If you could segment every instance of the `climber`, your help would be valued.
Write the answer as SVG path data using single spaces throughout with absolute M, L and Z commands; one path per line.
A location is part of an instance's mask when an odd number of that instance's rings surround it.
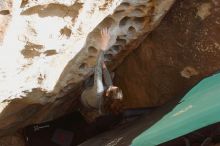
M 88 88 L 84 90 L 81 96 L 81 99 L 82 103 L 85 107 L 93 109 L 98 110 L 99 115 L 102 115 L 110 112 L 114 112 L 119 107 L 116 107 L 117 103 L 117 101 L 121 101 L 123 96 L 121 90 L 117 87 L 113 85 L 112 81 L 111 76 L 105 64 L 104 59 L 104 53 L 107 49 L 107 46 L 109 42 L 110 38 L 109 32 L 108 32 L 107 28 L 105 28 L 101 30 L 101 37 L 100 48 L 99 52 L 96 66 L 94 72 L 94 77 L 93 86 Z M 103 81 L 103 77 L 104 79 L 104 84 Z

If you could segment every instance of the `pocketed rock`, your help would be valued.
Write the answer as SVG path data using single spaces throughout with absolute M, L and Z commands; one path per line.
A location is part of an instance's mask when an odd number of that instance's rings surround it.
M 175 0 L 94 0 L 90 1 L 78 0 L 9 0 L 5 1 L 0 1 L 0 17 L 2 22 L 0 26 L 1 30 L 0 35 L 1 46 L 0 61 L 0 136 L 14 131 L 29 124 L 50 120 L 62 115 L 71 110 L 75 104 L 75 99 L 79 98 L 80 85 L 87 77 L 93 73 L 93 68 L 95 64 L 99 47 L 100 36 L 99 31 L 104 27 L 108 27 L 111 33 L 111 38 L 109 46 L 109 50 L 105 55 L 105 59 L 111 64 L 115 66 L 121 63 L 126 55 L 140 43 L 143 36 L 155 28 L 172 5 Z M 120 57 L 116 57 L 121 52 L 125 53 Z M 112 61 L 114 58 L 119 61 Z

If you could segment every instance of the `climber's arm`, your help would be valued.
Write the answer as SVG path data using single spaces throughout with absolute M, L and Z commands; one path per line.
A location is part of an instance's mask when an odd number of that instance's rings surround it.
M 102 79 L 102 64 L 104 57 L 104 52 L 102 51 L 100 51 L 96 64 L 95 70 L 94 73 L 94 88 L 96 89 L 97 93 L 98 94 L 99 94 L 103 93 L 104 89 L 104 87 Z
M 110 73 L 106 66 L 105 62 L 104 61 L 102 62 L 103 74 L 105 83 L 107 87 L 112 86 L 113 85 Z
M 102 64 L 104 61 L 104 51 L 108 50 L 107 49 L 107 46 L 109 42 L 110 38 L 110 36 L 107 28 L 103 28 L 105 29 L 102 29 L 100 33 L 101 35 L 100 45 L 100 49 L 98 57 L 96 64 L 94 76 L 94 86 L 96 86 L 97 92 L 97 93 L 101 93 L 104 89 L 103 83 L 102 80 Z
M 108 50 L 107 49 L 108 44 L 110 39 L 110 36 L 107 28 L 103 28 L 105 29 L 102 29 L 100 33 L 101 35 L 100 45 L 100 49 L 98 57 L 96 64 L 94 76 L 94 86 L 96 86 L 97 92 L 98 93 L 102 93 L 104 90 L 104 88 L 102 80 L 102 64 L 104 61 L 104 51 Z
M 102 64 L 104 61 L 104 53 L 107 49 L 108 44 L 110 39 L 110 36 L 107 28 L 102 29 L 100 32 L 101 36 L 100 45 L 101 43 L 100 48 L 100 49 L 98 57 L 96 64 L 95 70 L 94 83 L 95 84 L 96 84 L 95 82 L 99 80 L 102 81 Z

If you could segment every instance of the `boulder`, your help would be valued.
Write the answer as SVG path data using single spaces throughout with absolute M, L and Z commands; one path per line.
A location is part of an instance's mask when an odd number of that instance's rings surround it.
M 129 55 L 120 66 L 117 67 L 115 74 L 115 81 L 117 86 L 121 87 L 125 96 L 124 104 L 125 108 L 136 108 L 160 106 L 171 99 L 182 96 L 200 80 L 205 77 L 210 75 L 220 70 L 220 64 L 219 60 L 220 56 L 220 36 L 219 38 L 220 30 L 220 2 L 214 0 L 210 1 L 190 0 L 178 0 L 157 28 L 142 42 L 140 46 L 131 53 Z
M 91 1 L 77 0 L 7 0 L 5 1 L 0 1 L 0 15 L 2 23 L 0 25 L 1 30 L 0 35 L 0 96 L 0 136 L 12 132 L 29 124 L 50 120 L 60 116 L 72 110 L 77 105 L 75 101 L 79 98 L 83 81 L 93 73 L 93 67 L 94 67 L 99 49 L 100 29 L 108 27 L 111 33 L 111 39 L 109 45 L 109 50 L 105 55 L 105 60 L 111 65 L 116 67 L 132 49 L 136 48 L 146 34 L 156 27 L 174 2 L 174 0 L 95 0 Z M 120 57 L 116 57 L 121 52 L 126 52 Z M 128 50 L 125 46 L 130 46 Z M 115 57 L 117 61 L 112 61 Z

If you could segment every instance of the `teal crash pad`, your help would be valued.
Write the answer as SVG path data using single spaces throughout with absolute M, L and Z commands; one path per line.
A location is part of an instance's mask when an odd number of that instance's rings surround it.
M 199 129 L 218 122 L 220 121 L 220 115 L 219 117 L 220 111 L 220 73 L 211 76 L 204 79 L 190 90 L 182 99 L 174 109 L 170 112 L 164 116 L 164 117 L 151 127 L 135 138 L 132 142 L 132 146 L 155 146 L 169 141 L 174 139 L 192 132 Z

